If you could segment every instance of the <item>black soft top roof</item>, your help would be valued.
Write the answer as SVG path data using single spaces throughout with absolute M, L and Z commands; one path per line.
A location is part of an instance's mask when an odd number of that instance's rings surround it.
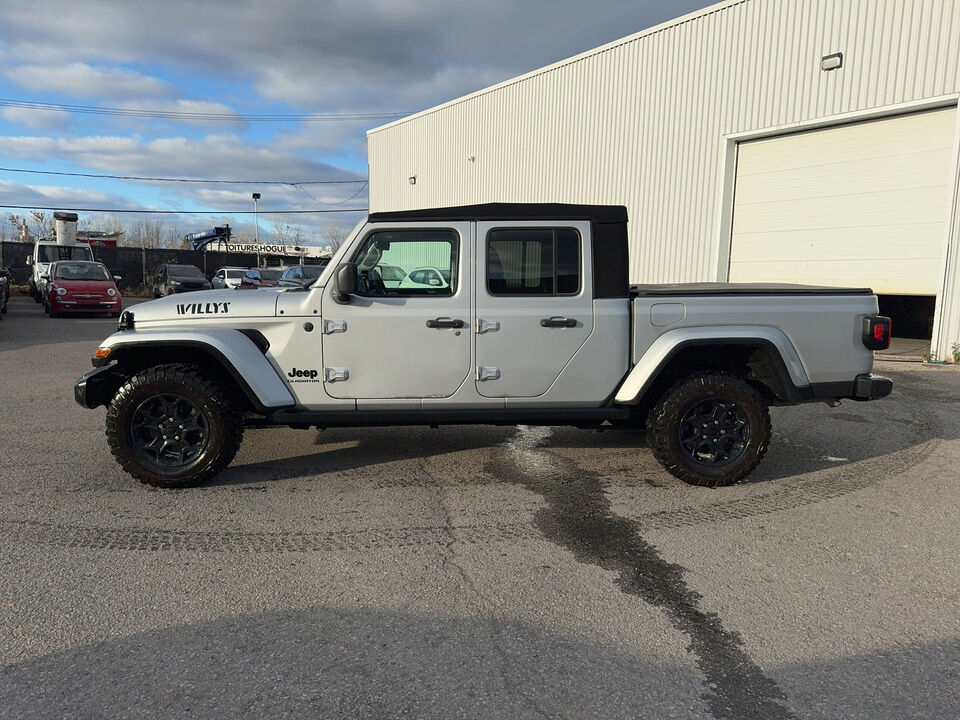
M 371 213 L 368 219 L 372 223 L 414 220 L 549 220 L 572 219 L 588 220 L 600 224 L 627 223 L 627 212 L 625 206 L 548 203 L 544 204 L 532 203 L 487 203 L 482 204 L 437 208 Z

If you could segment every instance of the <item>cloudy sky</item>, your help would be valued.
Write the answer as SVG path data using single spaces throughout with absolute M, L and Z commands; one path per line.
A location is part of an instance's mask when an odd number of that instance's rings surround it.
M 701 0 L 518 0 L 508 3 L 460 3 L 447 0 L 202 0 L 89 1 L 65 0 L 0 0 L 0 205 L 133 210 L 201 211 L 195 215 L 157 216 L 191 232 L 227 222 L 244 232 L 253 228 L 251 192 L 261 192 L 261 240 L 267 239 L 276 221 L 304 226 L 307 238 L 320 236 L 328 220 L 351 226 L 363 212 L 273 215 L 270 211 L 363 209 L 367 205 L 365 131 L 408 113 L 415 112 L 562 59 L 712 3 Z M 125 176 L 235 181 L 230 183 L 177 183 L 16 172 L 26 170 Z M 96 225 L 104 220 L 98 213 L 81 213 Z M 123 215 L 128 224 L 147 216 Z M 276 120 L 293 114 L 312 118 Z M 19 210 L 2 207 L 2 217 Z

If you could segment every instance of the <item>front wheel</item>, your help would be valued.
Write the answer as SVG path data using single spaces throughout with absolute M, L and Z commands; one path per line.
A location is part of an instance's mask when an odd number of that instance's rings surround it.
M 242 440 L 242 420 L 223 388 L 193 365 L 176 364 L 158 366 L 141 371 L 121 386 L 108 408 L 106 423 L 106 433 L 112 453 L 125 471 L 142 482 L 156 487 L 173 488 L 197 485 L 215 476 L 233 460 Z
M 647 438 L 655 456 L 667 471 L 689 484 L 711 487 L 730 485 L 742 480 L 756 468 L 766 452 L 771 436 L 771 424 L 767 406 L 758 392 L 743 379 L 722 373 L 708 373 L 686 377 L 669 389 L 651 410 L 647 419 Z

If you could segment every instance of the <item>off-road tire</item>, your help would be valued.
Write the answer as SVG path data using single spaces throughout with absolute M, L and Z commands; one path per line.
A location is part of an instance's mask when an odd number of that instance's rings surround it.
M 145 369 L 132 377 L 121 386 L 108 407 L 106 419 L 106 433 L 111 450 L 117 461 L 126 472 L 143 483 L 159 488 L 180 488 L 201 484 L 218 474 L 232 461 L 242 441 L 243 427 L 240 412 L 233 406 L 228 394 L 219 384 L 202 373 L 197 366 L 185 364 L 168 364 Z M 204 414 L 208 436 L 205 447 L 195 460 L 185 466 L 167 468 L 148 461 L 135 444 L 131 425 L 140 404 L 159 394 L 179 396 L 194 404 Z
M 727 486 L 741 481 L 755 469 L 765 454 L 771 438 L 771 423 L 767 406 L 759 392 L 744 379 L 721 372 L 708 372 L 689 375 L 676 383 L 666 391 L 650 411 L 647 420 L 647 440 L 656 458 L 667 471 L 688 484 L 709 487 Z M 712 403 L 732 404 L 739 421 L 733 423 L 741 434 L 745 422 L 748 436 L 736 458 L 720 462 L 698 461 L 691 452 L 684 448 L 682 433 L 689 432 L 689 424 L 683 421 L 701 404 L 708 407 Z

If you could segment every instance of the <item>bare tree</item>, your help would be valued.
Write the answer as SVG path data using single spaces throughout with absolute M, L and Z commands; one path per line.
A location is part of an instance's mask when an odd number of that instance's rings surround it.
M 332 221 L 328 221 L 326 226 L 322 234 L 324 240 L 332 251 L 336 251 L 343 243 L 346 240 L 349 233 L 349 229 L 339 223 Z
M 41 239 L 52 236 L 53 219 L 52 214 L 37 210 L 34 210 L 29 212 L 30 218 L 29 222 L 34 227 L 34 238 Z
M 287 244 L 287 238 L 290 229 L 288 225 L 278 219 L 273 221 L 273 226 L 274 232 L 273 232 L 275 244 L 281 244 L 279 245 Z
M 174 223 L 168 226 L 164 225 L 162 232 L 162 237 L 161 244 L 163 247 L 176 248 L 186 247 L 185 233 L 181 225 Z
M 112 214 L 100 216 L 96 222 L 90 222 L 84 229 L 99 231 L 108 234 L 118 234 L 128 241 L 126 223 L 117 215 Z M 130 244 L 137 244 L 131 242 Z
M 8 213 L 7 220 L 13 227 L 18 234 L 18 240 L 25 242 L 30 242 L 31 238 L 27 221 L 24 216 L 12 213 Z

